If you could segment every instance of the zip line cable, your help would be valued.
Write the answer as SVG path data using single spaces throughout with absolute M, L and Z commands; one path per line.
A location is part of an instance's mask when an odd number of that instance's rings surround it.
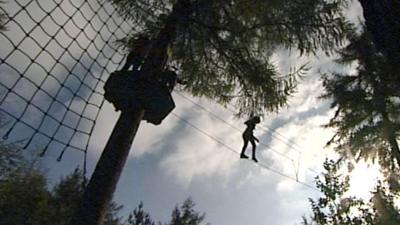
M 228 122 L 224 119 L 212 112 L 202 105 L 194 101 L 180 92 L 174 92 L 174 93 L 192 103 L 215 118 L 226 124 L 232 128 L 236 130 L 241 133 L 242 132 L 240 129 Z M 301 156 L 302 152 L 298 152 L 299 154 L 298 158 L 297 159 L 297 165 L 295 164 L 294 159 L 291 158 L 283 153 L 282 153 L 271 147 L 260 141 L 259 144 L 265 147 L 275 153 L 291 161 L 292 165 L 295 170 L 296 176 L 297 179 L 300 168 L 300 166 Z M 316 174 L 320 174 L 319 173 L 312 169 L 307 167 L 307 169 Z M 288 145 L 289 149 L 291 146 Z
M 237 131 L 242 134 L 242 130 L 228 122 L 219 116 L 209 110 L 205 107 L 196 102 L 189 98 L 179 93 L 176 93 L 176 94 L 185 99 L 196 105 L 196 106 L 200 108 L 204 111 L 211 115 L 215 118 L 219 120 Z M 260 141 L 259 144 L 269 149 L 275 153 L 282 156 L 283 157 L 290 160 L 294 160 L 293 159 L 286 155 L 269 146 L 264 143 Z
M 296 143 L 289 140 L 283 135 L 280 132 L 272 130 L 272 129 L 265 125 L 260 124 L 260 129 L 267 131 L 269 133 L 277 139 L 286 145 L 289 146 L 290 149 L 299 153 L 302 154 L 304 151 L 300 149 L 303 149 L 303 147 Z M 236 111 L 228 107 L 225 108 L 233 113 L 236 113 Z M 316 158 L 318 158 L 316 154 L 314 153 L 313 152 L 313 157 Z M 325 155 L 326 157 L 326 154 Z
M 239 155 L 240 153 L 238 152 L 233 148 L 226 144 L 220 140 L 209 134 L 197 126 L 185 119 L 173 112 L 170 113 L 178 119 L 184 122 L 197 131 L 211 139 L 217 143 L 223 145 L 226 149 L 232 153 Z M 299 180 L 269 166 L 265 164 L 261 163 L 254 163 L 257 165 L 278 175 L 293 181 L 302 185 L 310 189 L 320 192 L 318 189 L 311 185 Z
M 261 129 L 266 131 L 276 138 L 281 142 L 288 146 L 290 150 L 292 150 L 302 155 L 303 151 L 295 147 L 297 146 L 301 148 L 297 143 L 292 143 L 284 136 L 278 132 L 277 131 L 273 132 L 272 129 L 264 125 L 260 124 L 260 126 L 259 126 Z M 178 95 L 183 98 L 184 98 L 189 101 L 196 105 L 200 108 L 212 115 L 216 118 L 227 124 L 233 128 L 240 131 L 240 129 L 230 124 L 223 119 L 216 115 L 205 107 L 194 101 L 189 98 L 181 93 L 183 91 L 178 91 L 180 92 L 174 92 Z M 228 107 L 226 107 L 230 112 L 235 113 L 237 113 L 236 112 Z M 272 149 L 266 145 L 265 144 L 260 142 L 260 144 L 265 146 L 266 147 Z M 271 149 L 274 151 L 279 154 L 283 154 L 278 151 Z M 277 135 L 279 136 L 277 138 L 276 134 Z
M 261 125 L 260 128 L 266 131 L 272 135 L 270 136 L 276 136 L 274 137 L 283 143 L 291 148 L 291 150 L 295 151 L 296 152 L 300 153 L 302 152 L 301 148 L 303 148 L 296 143 L 294 142 L 291 143 L 285 136 L 281 134 L 277 131 L 274 131 L 270 128 L 264 125 Z M 236 113 L 236 111 L 228 107 L 225 108 L 233 113 Z
M 286 137 L 277 131 L 274 131 L 266 125 L 260 124 L 258 127 L 263 130 L 268 132 L 269 133 L 279 141 L 289 147 L 289 149 L 294 151 L 298 153 L 299 154 L 298 158 L 298 162 L 300 162 L 300 158 L 301 158 L 304 151 L 299 148 L 303 148 L 301 146 L 294 142 L 289 141 Z M 185 91 L 178 90 L 180 91 L 175 91 L 176 94 L 183 98 L 184 98 L 215 117 L 216 118 L 226 123 L 233 128 L 240 131 L 241 130 L 236 127 L 235 127 L 224 120 L 218 116 L 214 113 L 210 111 L 205 107 L 194 101 L 188 97 L 182 94 Z M 272 149 L 269 147 L 264 143 L 260 142 L 260 145 L 262 145 L 266 147 L 279 154 L 283 154 L 276 150 Z M 311 168 L 307 167 L 307 171 L 308 170 L 315 174 L 319 174 L 320 173 Z M 237 113 L 234 110 L 228 107 L 224 108 L 233 113 Z M 312 152 L 312 156 L 316 159 L 318 158 L 316 154 Z M 300 164 L 297 164 L 297 172 L 300 168 Z M 294 159 L 289 158 L 292 160 Z M 326 153 L 325 156 L 326 158 Z
M 300 149 L 303 149 L 303 147 L 296 143 L 289 140 L 283 135 L 280 132 L 272 130 L 270 127 L 261 124 L 260 127 L 260 129 L 267 131 L 269 133 L 277 139 L 286 145 L 293 150 L 301 154 L 305 151 Z M 234 110 L 228 107 L 225 108 L 233 113 L 237 113 Z M 316 159 L 318 158 L 317 154 L 313 152 L 312 156 Z M 327 157 L 327 154 L 325 154 L 325 157 Z
M 197 103 L 188 97 L 182 94 L 178 93 L 176 94 L 194 104 L 201 109 L 211 115 L 215 118 L 221 121 L 234 129 L 240 133 L 242 132 L 240 129 L 233 125 L 214 113 L 209 110 L 205 107 Z M 260 141 L 259 144 L 263 146 L 276 154 L 277 154 L 289 160 L 290 160 L 291 163 L 295 171 L 296 176 L 296 180 L 298 177 L 299 169 L 296 165 L 293 159 L 288 156 L 269 146 Z

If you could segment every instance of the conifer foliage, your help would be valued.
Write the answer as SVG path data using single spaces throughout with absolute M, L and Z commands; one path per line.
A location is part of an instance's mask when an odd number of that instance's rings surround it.
M 349 196 L 347 192 L 350 188 L 349 183 L 349 177 L 344 175 L 339 172 L 339 167 L 337 162 L 327 159 L 324 163 L 324 172 L 322 176 L 316 178 L 317 187 L 323 195 L 316 200 L 310 199 L 312 213 L 309 218 L 303 217 L 302 225 L 388 225 L 400 224 L 400 209 L 396 207 L 394 201 L 395 197 L 399 198 L 398 193 L 392 192 L 384 185 L 378 185 L 370 200 L 361 199 Z
M 362 6 L 364 16 L 367 29 L 371 34 L 373 42 L 377 48 L 387 59 L 393 67 L 393 70 L 397 68 L 400 62 L 400 42 L 398 41 L 400 38 L 400 0 L 384 0 L 376 1 L 362 0 L 358 0 Z
M 306 72 L 306 67 L 302 66 L 287 74 L 280 74 L 276 65 L 272 62 L 271 57 L 278 49 L 292 49 L 299 50 L 301 54 L 309 54 L 321 49 L 327 53 L 331 53 L 335 47 L 341 44 L 351 27 L 344 17 L 342 11 L 346 5 L 346 1 L 338 0 L 292 0 L 288 1 L 258 0 L 253 1 L 241 0 L 223 0 L 219 1 L 207 0 L 159 0 L 145 1 L 111 0 L 117 7 L 122 15 L 137 24 L 137 30 L 154 38 L 165 26 L 169 28 L 168 33 L 170 38 L 166 41 L 170 51 L 170 65 L 174 65 L 178 69 L 179 77 L 184 83 L 184 88 L 196 96 L 204 96 L 223 104 L 234 102 L 238 106 L 239 114 L 261 113 L 265 111 L 274 111 L 287 104 L 287 97 L 292 94 L 296 85 L 296 78 Z
M 315 178 L 317 187 L 321 192 L 323 196 L 316 200 L 310 199 L 312 214 L 310 218 L 303 217 L 302 225 L 334 225 L 338 224 L 343 225 L 372 225 L 373 213 L 372 209 L 360 199 L 352 197 L 346 197 L 345 194 L 349 189 L 349 177 L 340 175 L 337 163 L 331 160 L 326 160 L 324 163 L 324 174 L 320 177 Z
M 72 217 L 81 199 L 85 182 L 81 172 L 78 168 L 72 173 L 60 180 L 54 187 L 50 188 L 44 172 L 40 170 L 25 157 L 24 157 L 20 148 L 16 145 L 6 145 L 0 142 L 0 171 L 10 171 L 2 175 L 0 181 L 0 225 L 20 225 L 24 224 L 35 225 L 69 225 Z M 142 203 L 130 214 L 127 219 L 123 219 L 120 213 L 123 206 L 111 201 L 106 210 L 103 225 L 156 225 L 150 215 L 145 211 Z M 159 222 L 158 224 L 173 225 L 199 225 L 203 220 L 205 215 L 198 212 L 194 209 L 195 203 L 189 197 L 180 207 L 176 206 L 172 213 L 170 222 L 166 223 Z M 10 166 L 9 162 L 13 162 Z
M 351 43 L 345 48 L 340 51 L 339 63 L 344 64 L 356 63 L 357 66 L 354 74 L 347 74 L 333 73 L 326 76 L 324 80 L 324 84 L 326 91 L 324 98 L 333 98 L 332 108 L 336 108 L 336 113 L 327 126 L 336 129 L 336 134 L 329 143 L 333 143 L 337 144 L 336 150 L 344 157 L 353 157 L 357 160 L 362 159 L 378 159 L 382 166 L 392 171 L 396 168 L 400 168 L 400 153 L 397 139 L 400 134 L 400 100 L 399 83 L 397 79 L 399 73 L 395 70 L 392 70 L 386 58 L 376 50 L 368 33 L 364 32 L 361 34 L 356 34 L 351 37 Z

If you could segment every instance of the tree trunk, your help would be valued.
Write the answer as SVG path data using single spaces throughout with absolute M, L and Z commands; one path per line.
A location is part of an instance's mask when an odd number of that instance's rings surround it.
M 131 112 L 122 112 L 118 120 L 108 141 L 86 189 L 79 209 L 74 216 L 72 223 L 74 225 L 96 225 L 101 224 L 104 217 L 105 211 L 111 199 L 114 192 L 123 168 L 129 153 L 130 148 L 144 113 L 144 109 L 137 109 Z
M 385 133 L 385 137 L 388 142 L 389 142 L 391 153 L 392 156 L 396 159 L 398 167 L 400 168 L 400 151 L 399 146 L 397 142 L 395 133 L 393 127 L 392 122 L 391 122 L 388 114 L 387 111 L 386 105 L 383 99 L 381 98 L 380 102 L 381 101 L 382 103 L 380 109 L 381 109 L 380 113 L 381 113 L 383 120 L 383 128 Z
M 398 144 L 398 143 L 394 135 L 392 135 L 389 137 L 389 141 L 391 148 L 392 153 L 396 159 L 398 167 L 400 168 L 400 150 Z
M 372 35 L 374 44 L 375 44 L 376 48 L 384 54 L 394 67 L 397 67 L 400 63 L 400 0 L 358 0 L 361 4 L 363 9 L 363 13 L 367 29 Z
M 132 109 L 133 111 L 127 110 L 127 112 L 122 111 L 121 115 L 117 122 L 98 163 L 86 189 L 81 203 L 78 210 L 72 219 L 72 225 L 101 225 L 104 217 L 105 212 L 114 192 L 125 163 L 129 153 L 130 148 L 144 113 L 144 109 Z M 175 38 L 176 29 L 176 25 L 180 20 L 184 20 L 189 13 L 193 10 L 188 0 L 178 0 L 171 13 L 166 19 L 164 28 L 161 30 L 155 40 L 154 40 L 147 59 L 140 72 L 140 76 L 145 79 L 155 80 L 160 73 L 159 72 L 163 70 L 166 63 L 167 51 L 168 47 Z
M 387 117 L 385 118 L 384 116 L 384 126 L 388 141 L 391 149 L 391 154 L 393 155 L 397 162 L 398 167 L 400 168 L 400 149 L 397 141 L 396 136 L 391 123 Z

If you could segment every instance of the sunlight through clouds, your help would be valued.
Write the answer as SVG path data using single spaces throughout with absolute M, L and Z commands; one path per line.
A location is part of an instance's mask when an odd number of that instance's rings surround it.
M 347 194 L 350 196 L 354 196 L 362 199 L 368 201 L 372 197 L 372 193 L 376 188 L 377 181 L 382 180 L 383 177 L 379 170 L 379 166 L 375 164 L 376 165 L 370 165 L 364 162 L 360 162 L 353 166 L 355 166 L 353 170 L 350 174 L 350 188 Z

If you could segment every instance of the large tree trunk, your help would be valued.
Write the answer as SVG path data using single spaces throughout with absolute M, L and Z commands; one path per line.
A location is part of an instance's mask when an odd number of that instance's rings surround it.
M 122 112 L 107 143 L 93 174 L 86 189 L 80 206 L 72 221 L 72 225 L 96 225 L 102 223 L 107 206 L 111 200 L 120 176 L 129 153 L 130 148 L 145 110 L 139 109 L 132 112 Z
M 133 140 L 144 114 L 144 109 L 132 109 L 124 111 L 123 109 L 120 117 L 117 122 L 98 163 L 86 189 L 81 203 L 78 210 L 72 219 L 72 225 L 101 225 L 104 217 L 105 212 L 114 192 L 128 155 Z M 174 6 L 172 11 L 165 21 L 165 25 L 153 42 L 147 59 L 139 75 L 143 78 L 156 80 L 160 73 L 164 68 L 166 61 L 168 47 L 175 38 L 176 28 L 179 19 L 185 18 L 192 10 L 187 0 L 179 0 Z
M 368 31 L 372 34 L 374 43 L 378 50 L 384 54 L 394 67 L 398 67 L 400 64 L 400 0 L 358 0 L 361 4 L 363 9 L 363 13 Z

